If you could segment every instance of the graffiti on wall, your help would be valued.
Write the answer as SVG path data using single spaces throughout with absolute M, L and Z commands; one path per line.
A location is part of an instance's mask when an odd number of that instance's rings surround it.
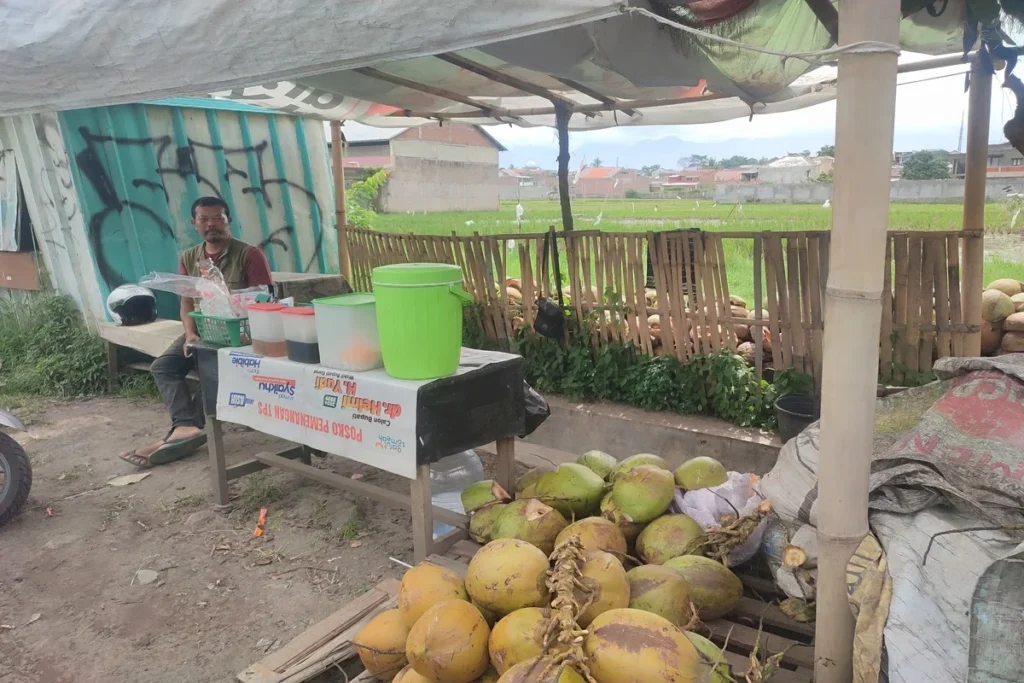
M 240 182 L 242 195 L 263 204 L 266 209 L 273 210 L 278 201 L 284 201 L 284 192 L 297 192 L 305 196 L 320 225 L 325 227 L 323 210 L 315 194 L 301 184 L 276 176 L 265 169 L 273 164 L 271 145 L 266 139 L 247 146 L 229 147 L 188 138 L 186 145 L 177 145 L 171 136 L 145 137 L 112 136 L 97 133 L 84 126 L 77 129 L 83 146 L 73 157 L 77 169 L 99 198 L 101 208 L 88 217 L 87 231 L 99 273 L 109 288 L 113 288 L 131 280 L 119 272 L 112 259 L 105 251 L 105 235 L 122 229 L 122 221 L 133 221 L 139 234 L 160 234 L 176 242 L 178 237 L 168 217 L 179 214 L 163 180 L 171 175 L 196 185 L 201 195 L 211 195 L 232 202 L 221 193 L 225 184 L 237 189 Z M 144 169 L 146 176 L 124 177 L 108 168 L 108 159 L 138 148 L 151 148 L 156 158 L 156 168 Z M 295 243 L 289 240 L 296 234 L 296 225 L 285 224 L 272 229 L 257 246 L 265 251 L 272 245 L 288 253 Z M 125 195 L 128 185 L 136 189 L 148 189 L 160 195 L 168 208 L 165 212 Z M 317 263 L 324 237 L 322 228 L 317 234 L 313 252 L 302 267 L 308 273 Z M 200 159 L 212 154 L 226 162 L 226 170 L 221 174 L 217 163 L 200 163 Z M 104 146 L 113 145 L 115 154 L 104 155 Z M 281 199 L 275 199 L 272 188 L 278 189 Z M 140 222 L 150 222 L 149 231 Z

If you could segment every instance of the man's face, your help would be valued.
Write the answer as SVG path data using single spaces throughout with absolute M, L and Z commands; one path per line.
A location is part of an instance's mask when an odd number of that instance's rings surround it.
M 230 240 L 230 221 L 223 207 L 211 206 L 198 206 L 195 210 L 195 214 L 192 221 L 202 239 L 207 243 L 214 246 L 220 246 Z

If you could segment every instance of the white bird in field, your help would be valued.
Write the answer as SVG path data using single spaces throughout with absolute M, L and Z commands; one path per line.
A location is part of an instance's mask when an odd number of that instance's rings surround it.
M 465 223 L 466 226 L 470 226 L 475 224 L 475 221 L 471 220 L 467 220 Z
M 696 208 L 698 208 L 700 207 L 700 203 L 699 200 L 695 200 Z
M 517 221 L 521 221 L 525 212 L 524 208 L 521 203 L 517 203 L 516 210 L 516 217 Z
M 516 243 L 514 239 L 509 239 L 507 242 L 507 247 L 509 251 L 513 251 L 515 248 Z
M 826 199 L 822 206 L 822 208 L 830 208 L 831 204 L 831 203 L 830 199 Z

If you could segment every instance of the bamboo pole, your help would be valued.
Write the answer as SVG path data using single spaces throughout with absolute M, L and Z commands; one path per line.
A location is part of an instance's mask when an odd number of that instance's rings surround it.
M 569 231 L 574 229 L 569 192 L 568 169 L 570 159 L 569 144 L 569 121 L 572 113 L 565 105 L 556 103 L 555 108 L 559 153 L 557 158 L 558 164 L 558 183 L 563 229 Z
M 755 325 L 751 327 L 755 346 L 755 367 L 758 379 L 763 377 L 764 352 L 763 345 L 763 321 L 762 281 L 763 237 L 760 233 L 754 236 L 753 253 L 753 260 Z
M 897 71 L 897 54 L 887 53 L 849 53 L 839 56 L 836 131 L 836 167 L 833 195 L 833 223 L 828 287 L 827 291 L 818 496 L 820 503 L 818 532 L 819 554 L 814 680 L 818 683 L 848 683 L 853 677 L 852 659 L 854 622 L 848 602 L 846 564 L 868 531 L 867 509 L 879 348 L 882 274 L 886 241 Z M 900 5 L 890 0 L 862 0 L 839 4 L 840 45 L 848 45 L 863 41 L 899 42 Z
M 992 75 L 983 60 L 976 57 L 971 64 L 965 165 L 963 230 L 984 230 L 989 129 L 991 102 Z M 981 294 L 984 286 L 983 275 L 983 237 L 965 237 L 963 245 L 962 270 L 962 307 L 964 323 L 981 326 Z M 965 335 L 963 352 L 967 356 L 981 356 L 981 332 L 972 332 Z
M 331 122 L 333 173 L 335 183 L 336 223 L 338 242 L 340 271 L 347 282 L 351 283 L 352 279 L 351 261 L 349 252 L 344 163 L 344 138 L 342 134 L 340 121 L 335 120 Z

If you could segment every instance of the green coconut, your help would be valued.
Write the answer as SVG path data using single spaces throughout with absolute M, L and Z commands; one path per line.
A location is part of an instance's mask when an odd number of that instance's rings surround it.
M 587 467 L 606 480 L 607 480 L 618 465 L 618 461 L 614 457 L 607 453 L 596 450 L 592 450 L 585 453 L 577 458 L 576 463 Z
M 691 597 L 701 619 L 706 621 L 723 616 L 736 607 L 743 595 L 743 586 L 741 580 L 731 571 L 721 563 L 706 557 L 690 555 L 683 555 L 671 559 L 664 563 L 664 567 L 676 572 L 686 581 L 690 589 Z
M 588 516 L 597 509 L 605 490 L 605 482 L 601 477 L 585 466 L 574 463 L 563 463 L 556 471 L 542 474 L 536 483 L 535 496 L 561 512 L 564 517 L 570 521 Z
M 627 544 L 627 548 L 634 546 L 639 535 L 645 527 L 644 524 L 635 522 L 618 507 L 613 500 L 611 492 L 609 492 L 602 499 L 600 508 L 602 517 L 614 523 L 622 533 L 626 540 Z
M 461 494 L 461 501 L 466 513 L 471 513 L 487 505 L 510 502 L 511 498 L 507 492 L 494 480 L 484 480 L 472 484 L 464 489 Z
M 686 490 L 693 490 L 714 487 L 724 484 L 728 479 L 728 475 L 724 466 L 713 458 L 705 456 L 699 456 L 686 461 L 675 470 L 674 477 L 677 485 Z
M 636 542 L 636 551 L 647 564 L 663 564 L 673 558 L 684 554 L 692 542 L 703 534 L 703 529 L 696 521 L 684 514 L 673 514 L 660 517 L 651 522 L 640 534 Z
M 620 462 L 618 464 L 610 476 L 608 480 L 613 481 L 618 477 L 640 466 L 651 466 L 666 470 L 669 470 L 669 466 L 665 460 L 659 456 L 647 453 L 642 453 L 628 457 Z
M 712 642 L 703 636 L 684 630 L 684 634 L 697 651 L 701 654 L 703 675 L 701 680 L 711 683 L 735 683 L 730 667 L 722 651 Z
M 664 469 L 648 465 L 641 465 L 628 471 L 616 474 L 612 492 L 612 498 L 616 506 L 634 522 L 648 523 L 665 513 L 671 503 L 675 490 L 675 481 L 672 473 Z
M 686 582 L 676 571 L 657 565 L 641 565 L 626 572 L 630 583 L 630 597 L 629 608 L 637 609 L 659 615 L 677 626 L 685 626 L 692 616 L 690 591 Z
M 485 544 L 497 537 L 494 534 L 497 523 L 501 517 L 507 505 L 499 503 L 483 507 L 471 513 L 469 524 L 469 535 L 477 543 Z
M 554 470 L 548 467 L 541 466 L 531 469 L 518 480 L 516 484 L 515 493 L 516 498 L 526 498 L 535 496 L 536 485 L 541 476 L 547 473 L 554 472 Z
M 548 555 L 554 550 L 556 536 L 569 524 L 558 510 L 535 498 L 528 498 L 511 502 L 505 506 L 493 529 L 492 539 L 513 538 L 528 542 Z

